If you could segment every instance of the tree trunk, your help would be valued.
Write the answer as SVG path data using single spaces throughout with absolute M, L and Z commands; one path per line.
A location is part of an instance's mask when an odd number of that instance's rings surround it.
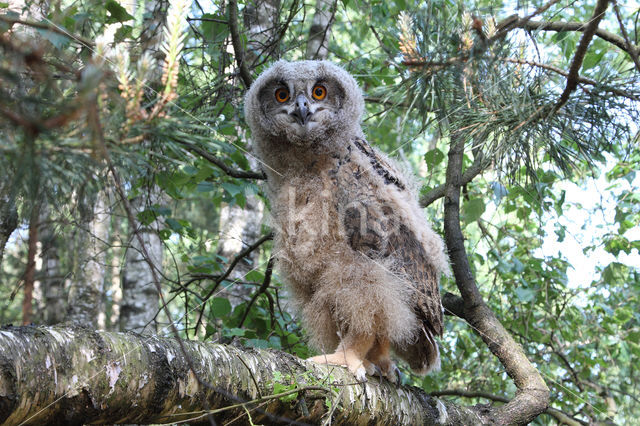
M 106 193 L 101 191 L 96 196 L 89 219 L 86 223 L 87 229 L 79 229 L 80 236 L 76 255 L 81 256 L 81 260 L 77 266 L 72 284 L 70 288 L 68 297 L 67 320 L 74 323 L 93 328 L 98 328 L 101 319 L 104 315 L 104 278 L 106 274 L 106 251 L 108 243 L 110 216 L 108 209 L 108 199 Z
M 40 220 L 39 213 L 39 207 L 40 203 L 34 203 L 29 225 L 29 229 L 27 263 L 24 278 L 22 309 L 22 324 L 25 325 L 32 323 L 33 311 L 33 293 L 35 280 L 36 260 L 38 237 L 38 229 Z
M 306 59 L 326 59 L 328 54 L 328 48 L 331 31 L 336 5 L 336 0 L 316 0 L 316 10 L 313 18 L 308 40 L 306 54 Z
M 282 424 L 290 423 L 317 424 L 329 419 L 336 425 L 371 424 L 453 425 L 482 423 L 480 409 L 462 407 L 428 395 L 415 387 L 397 387 L 387 381 L 371 377 L 367 383 L 354 383 L 354 377 L 343 368 L 314 364 L 282 352 L 241 348 L 223 345 L 120 333 L 96 332 L 81 328 L 43 327 L 7 327 L 0 330 L 0 423 L 5 425 L 32 424 L 134 423 L 141 424 L 187 421 L 192 424 L 207 422 L 205 410 L 209 410 L 220 425 L 235 418 L 245 425 L 251 420 L 255 423 Z M 190 359 L 182 353 L 181 345 Z
M 125 255 L 125 259 L 122 270 L 122 301 L 119 311 L 119 328 L 123 331 L 134 331 L 142 333 L 155 333 L 157 326 L 155 318 L 159 310 L 159 296 L 154 277 L 149 265 L 149 260 L 153 263 L 155 269 L 160 272 L 158 276 L 162 275 L 163 244 L 156 231 L 161 222 L 157 220 L 145 227 L 138 222 L 129 223 L 130 235 L 130 243 Z M 158 49 L 162 39 L 162 28 L 165 21 L 168 4 L 167 0 L 148 0 L 143 3 L 135 2 L 128 6 L 131 14 L 135 16 L 137 8 L 144 4 L 144 15 L 140 40 L 140 50 L 134 53 L 141 55 L 149 51 L 157 59 L 159 64 L 165 55 Z M 150 205 L 161 204 L 163 197 L 161 191 L 151 180 L 146 192 L 131 201 L 134 216 L 143 211 Z M 156 67 L 148 79 L 159 82 L 162 71 L 160 67 Z M 144 259 L 145 250 L 151 259 Z M 140 239 L 144 246 L 143 250 Z
M 40 216 L 41 217 L 40 240 L 42 247 L 42 268 L 39 275 L 44 299 L 44 305 L 41 317 L 42 321 L 46 324 L 51 325 L 59 323 L 64 320 L 66 301 L 64 290 L 64 273 L 61 268 L 61 241 L 53 226 L 52 218 L 47 207 L 43 206 Z
M 11 193 L 12 189 L 11 185 L 9 185 L 7 181 L 3 180 L 0 184 L 0 266 L 2 263 L 3 257 L 6 244 L 11 235 L 18 225 L 18 216 L 14 198 Z
M 159 309 L 159 297 L 152 273 L 148 263 L 144 257 L 140 241 L 132 231 L 130 244 L 126 252 L 122 281 L 122 303 L 120 309 L 120 331 L 132 331 L 148 333 L 155 333 L 156 329 L 155 317 Z M 159 224 L 159 219 L 147 226 L 143 225 L 137 222 L 129 225 L 139 228 L 138 232 L 142 239 L 147 252 L 156 269 L 162 272 L 163 245 L 155 229 Z M 163 200 L 160 190 L 154 186 L 148 193 L 132 200 L 131 205 L 134 211 L 134 215 L 145 210 L 148 206 L 158 204 Z

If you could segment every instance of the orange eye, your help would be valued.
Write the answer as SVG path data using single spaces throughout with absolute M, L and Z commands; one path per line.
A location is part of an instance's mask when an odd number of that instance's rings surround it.
M 275 97 L 278 102 L 282 103 L 287 101 L 290 97 L 288 89 L 284 88 L 280 88 L 275 91 Z
M 312 91 L 312 95 L 314 99 L 318 100 L 322 100 L 326 97 L 327 91 L 325 87 L 321 85 L 315 85 Z

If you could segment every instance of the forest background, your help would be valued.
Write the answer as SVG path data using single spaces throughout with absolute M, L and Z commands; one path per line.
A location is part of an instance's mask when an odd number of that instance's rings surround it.
M 243 116 L 243 95 L 255 77 L 277 59 L 328 59 L 341 65 L 357 78 L 367 101 L 363 127 L 371 144 L 408 164 L 418 177 L 420 200 L 432 225 L 447 241 L 455 276 L 442 282 L 446 329 L 441 342 L 442 370 L 422 378 L 401 367 L 404 383 L 460 405 L 486 404 L 513 409 L 520 395 L 535 389 L 532 409 L 487 411 L 487 419 L 577 424 L 607 423 L 636 424 L 640 405 L 640 268 L 640 202 L 638 111 L 640 96 L 639 4 L 631 2 L 523 1 L 430 2 L 333 0 L 175 1 L 16 1 L 0 2 L 0 324 L 83 326 L 91 330 L 126 331 L 251 348 L 277 349 L 305 358 L 313 354 L 304 331 L 287 305 L 287 294 L 273 266 L 267 202 L 263 194 L 261 165 L 251 153 L 251 138 Z M 296 390 L 297 382 L 276 376 L 269 383 L 274 394 Z M 325 419 L 337 415 L 328 403 Z

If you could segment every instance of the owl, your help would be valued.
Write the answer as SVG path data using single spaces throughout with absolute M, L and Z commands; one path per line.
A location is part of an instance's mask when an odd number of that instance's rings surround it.
M 419 206 L 412 181 L 397 165 L 367 142 L 360 126 L 364 105 L 363 95 L 353 77 L 341 67 L 326 61 L 278 61 L 258 77 L 247 92 L 245 100 L 245 116 L 251 131 L 255 151 L 267 177 L 266 190 L 271 206 L 271 225 L 274 230 L 274 254 L 277 271 L 289 289 L 292 302 L 310 336 L 311 344 L 324 354 L 310 358 L 313 362 L 345 366 L 360 380 L 366 380 L 366 374 L 382 374 L 394 382 L 398 379 L 392 353 L 405 360 L 416 373 L 424 374 L 441 366 L 437 338 L 443 332 L 443 314 L 439 293 L 440 276 L 449 271 L 442 239 L 432 230 Z

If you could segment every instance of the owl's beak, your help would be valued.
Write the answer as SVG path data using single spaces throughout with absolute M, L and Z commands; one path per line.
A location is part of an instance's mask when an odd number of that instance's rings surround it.
M 295 103 L 295 110 L 291 113 L 300 125 L 306 125 L 311 114 L 309 107 L 309 103 L 306 97 L 302 94 L 297 96 Z

